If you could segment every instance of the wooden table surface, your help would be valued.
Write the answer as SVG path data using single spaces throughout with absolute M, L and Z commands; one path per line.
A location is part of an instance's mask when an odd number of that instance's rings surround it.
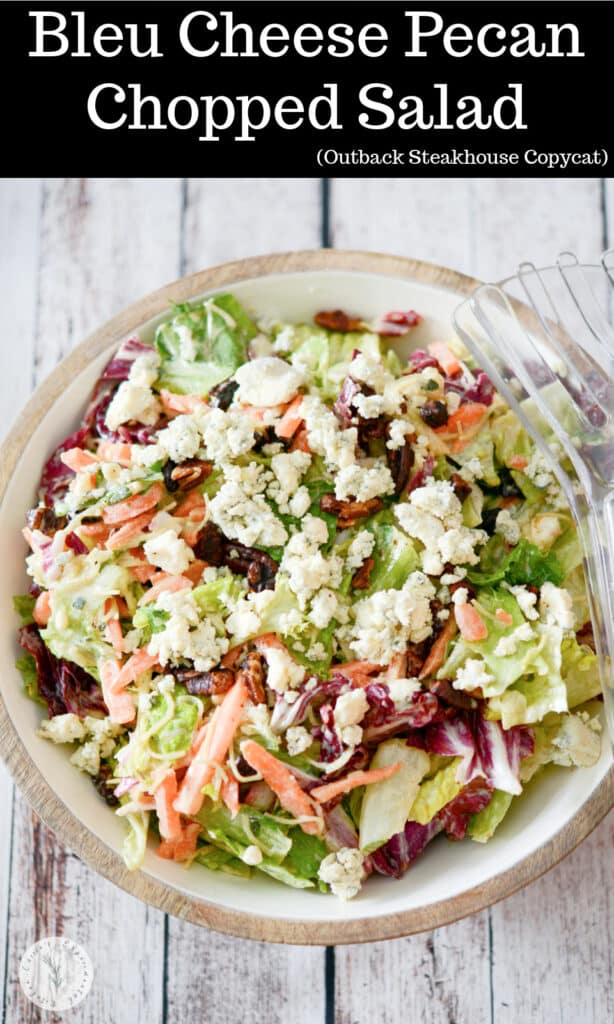
M 90 871 L 35 818 L 0 766 L 0 969 L 3 973 L 3 1020 L 10 1024 L 65 1020 L 70 1024 L 392 1024 L 607 1024 L 614 1019 L 613 952 L 614 816 L 610 816 L 577 851 L 540 881 L 491 909 L 433 933 L 389 942 L 332 949 L 278 947 L 228 938 L 187 925 L 139 903 Z M 490 280 L 509 274 L 523 257 L 546 262 L 568 247 L 589 260 L 614 241 L 614 183 L 597 180 L 392 180 L 246 179 L 128 179 L 6 180 L 0 183 L 0 284 L 3 314 L 0 347 L 0 429 L 5 432 L 33 388 L 74 344 L 121 308 L 152 289 L 187 272 L 243 256 L 324 245 L 377 250 L 426 259 Z M 26 1001 L 18 981 L 18 964 L 24 950 L 40 937 L 63 934 L 77 939 L 88 951 L 96 970 L 91 994 L 78 1008 L 53 1018 Z

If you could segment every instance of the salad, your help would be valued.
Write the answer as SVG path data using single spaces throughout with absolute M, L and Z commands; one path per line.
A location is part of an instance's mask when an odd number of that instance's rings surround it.
M 600 756 L 599 683 L 579 542 L 569 508 L 550 468 L 486 376 L 451 337 L 399 359 L 394 340 L 411 332 L 422 319 L 415 311 L 388 313 L 372 324 L 338 310 L 319 312 L 311 323 L 256 322 L 231 294 L 174 307 L 150 346 L 134 336 L 123 343 L 98 380 L 80 427 L 55 450 L 42 471 L 39 503 L 27 515 L 29 591 L 14 600 L 21 619 L 19 665 L 28 695 L 48 708 L 38 735 L 70 748 L 70 762 L 90 776 L 99 794 L 126 824 L 124 859 L 131 870 L 140 867 L 149 840 L 159 857 L 244 877 L 261 872 L 287 885 L 353 897 L 372 872 L 399 878 L 437 835 L 488 842 L 527 783 L 547 764 L 588 767 Z

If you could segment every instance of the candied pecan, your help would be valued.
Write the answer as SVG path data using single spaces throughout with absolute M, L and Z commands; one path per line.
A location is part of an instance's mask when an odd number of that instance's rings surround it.
M 595 653 L 596 649 L 596 646 L 592 623 L 589 619 L 576 633 L 576 637 L 579 644 L 586 645 L 590 647 Z
M 194 551 L 196 557 L 211 566 L 221 566 L 224 561 L 224 552 L 225 538 L 223 534 L 215 524 L 208 521 L 200 532 Z
M 423 641 L 409 645 L 407 652 L 407 678 L 417 678 L 427 656 L 429 645 L 428 641 Z
M 100 795 L 110 807 L 115 807 L 119 806 L 120 802 L 113 792 L 116 783 L 113 777 L 113 773 L 109 765 L 103 763 L 100 766 L 99 772 L 91 778 L 95 788 Z
M 359 519 L 369 516 L 380 510 L 384 505 L 382 499 L 376 497 L 364 502 L 337 499 L 334 495 L 329 493 L 322 496 L 320 500 L 320 507 L 322 511 L 338 517 L 338 527 L 343 528 L 352 525 Z
M 254 445 L 252 451 L 260 452 L 265 445 L 272 444 L 282 445 L 286 450 L 290 447 L 291 439 L 278 437 L 273 426 L 269 425 L 264 427 L 264 429 L 256 432 Z
M 182 491 L 187 491 L 202 483 L 212 473 L 212 464 L 198 459 L 188 459 L 173 467 L 170 473 L 170 480 Z
M 68 521 L 66 516 L 57 517 L 53 509 L 47 506 L 40 506 L 29 511 L 27 515 L 27 524 L 30 529 L 35 529 L 47 534 L 51 534 L 60 529 L 64 528 Z
M 247 656 L 245 667 L 240 672 L 245 683 L 250 698 L 254 704 L 266 704 L 266 696 L 264 686 L 265 673 L 262 656 L 256 652 L 250 652 Z
M 448 421 L 448 412 L 446 404 L 439 400 L 429 400 L 419 409 L 420 415 L 425 424 L 432 428 L 436 428 L 445 425 Z
M 235 674 L 231 669 L 222 668 L 204 672 L 199 672 L 195 670 L 183 669 L 175 670 L 174 675 L 177 681 L 185 686 L 190 694 L 198 696 L 209 696 L 223 694 L 231 688 L 235 681 Z
M 468 694 L 454 689 L 450 680 L 440 679 L 442 680 L 435 680 L 429 684 L 429 690 L 444 703 L 458 709 L 468 711 L 476 709 L 478 705 L 476 699 Z
M 358 569 L 357 569 L 352 578 L 351 585 L 353 589 L 368 589 L 370 585 L 370 575 L 375 563 L 374 558 L 368 557 Z
M 471 492 L 471 485 L 466 481 L 457 473 L 453 473 L 450 479 L 454 492 L 454 493 L 461 503 L 468 497 Z
M 230 405 L 239 386 L 238 382 L 230 378 L 228 378 L 215 386 L 209 393 L 208 400 L 210 404 L 223 410 L 227 410 Z
M 354 331 L 361 331 L 365 329 L 365 325 L 362 319 L 348 316 L 344 311 L 339 310 L 325 311 L 318 312 L 314 317 L 314 322 L 320 326 L 327 328 L 331 330 L 344 333 Z
M 415 458 L 411 443 L 411 438 L 407 436 L 402 447 L 397 449 L 386 449 L 386 457 L 391 474 L 395 484 L 395 495 L 398 496 L 403 492 L 408 482 Z
M 228 566 L 232 572 L 245 575 L 250 589 L 258 592 L 267 589 L 273 589 L 275 577 L 278 569 L 278 563 L 265 552 L 233 541 L 225 540 L 224 549 L 224 564 Z
M 178 480 L 174 479 L 172 474 L 177 465 L 173 460 L 169 459 L 164 465 L 162 470 L 164 482 L 167 490 L 172 493 L 178 490 L 179 486 Z

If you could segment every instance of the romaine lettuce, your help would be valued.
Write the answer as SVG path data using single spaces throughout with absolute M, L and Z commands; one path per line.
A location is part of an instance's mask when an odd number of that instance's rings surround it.
M 490 839 L 510 808 L 514 798 L 513 794 L 499 790 L 495 790 L 488 805 L 480 812 L 471 817 L 467 830 L 467 835 L 477 842 L 484 843 Z

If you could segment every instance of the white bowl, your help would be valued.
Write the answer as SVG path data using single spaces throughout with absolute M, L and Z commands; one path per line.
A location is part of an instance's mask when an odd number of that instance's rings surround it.
M 11 596 L 27 589 L 20 532 L 26 510 L 33 504 L 41 468 L 55 446 L 76 427 L 96 378 L 123 336 L 136 330 L 147 341 L 172 300 L 182 300 L 228 289 L 258 314 L 293 320 L 310 319 L 318 309 L 341 308 L 368 318 L 391 309 L 417 309 L 426 319 L 410 335 L 411 349 L 450 336 L 452 311 L 478 282 L 443 269 L 394 257 L 326 251 L 262 258 L 224 266 L 180 280 L 138 303 L 97 332 L 63 362 L 31 400 L 6 443 L 0 486 L 0 563 L 3 567 L 0 597 L 0 662 L 4 669 L 0 678 L 0 739 L 5 760 L 32 805 L 63 841 L 94 868 L 140 898 L 177 915 L 233 934 L 276 941 L 322 944 L 380 939 L 431 928 L 478 910 L 535 879 L 577 845 L 612 806 L 611 756 L 604 741 L 600 762 L 587 770 L 552 769 L 540 775 L 517 801 L 492 840 L 485 845 L 435 841 L 400 881 L 373 876 L 357 899 L 346 904 L 321 893 L 288 889 L 262 876 L 245 881 L 196 866 L 191 870 L 160 859 L 149 849 L 142 872 L 128 873 L 119 855 L 125 827 L 101 802 L 89 779 L 70 765 L 65 747 L 55 747 L 35 736 L 42 709 L 26 698 L 14 663 L 18 650 Z

